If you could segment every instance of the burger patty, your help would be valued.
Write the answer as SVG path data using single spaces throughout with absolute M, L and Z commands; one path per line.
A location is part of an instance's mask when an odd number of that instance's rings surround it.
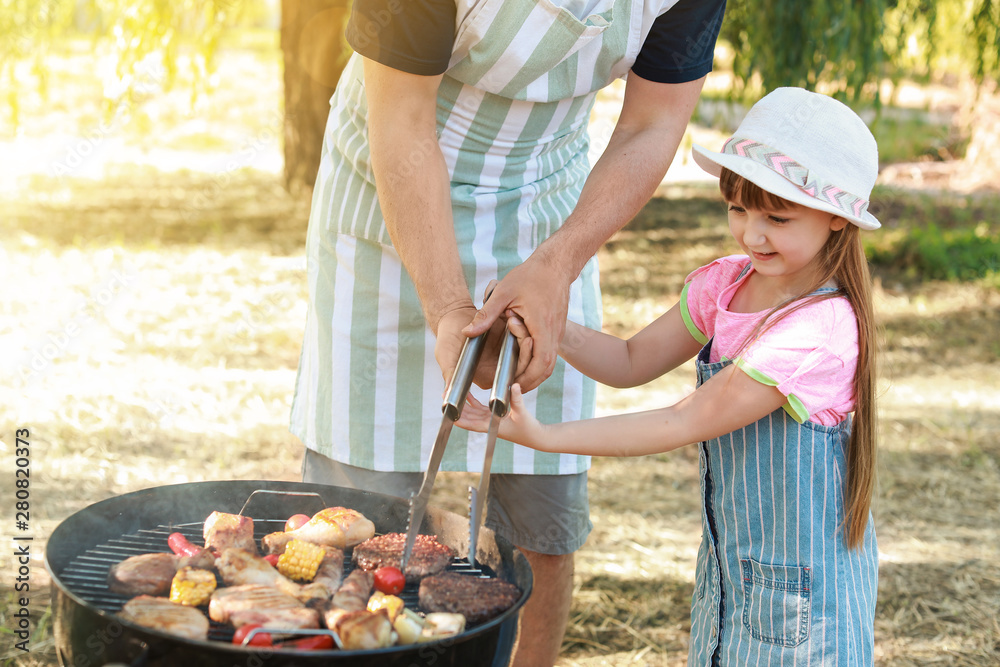
M 495 617 L 513 605 L 520 598 L 521 592 L 516 585 L 499 579 L 479 577 L 448 572 L 424 578 L 419 585 L 419 606 L 426 612 L 455 612 L 463 614 L 469 624 L 481 623 Z
M 450 563 L 455 554 L 453 550 L 437 541 L 436 536 L 422 534 L 418 534 L 406 569 L 405 576 L 408 583 L 419 581 L 425 577 L 442 572 Z M 389 533 L 371 538 L 353 547 L 353 558 L 357 566 L 363 570 L 372 571 L 384 566 L 399 567 L 406 539 L 405 533 Z

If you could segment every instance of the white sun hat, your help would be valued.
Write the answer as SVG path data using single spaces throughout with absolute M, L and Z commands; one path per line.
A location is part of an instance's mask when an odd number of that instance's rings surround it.
M 695 144 L 692 155 L 698 165 L 712 175 L 719 176 L 723 167 L 754 183 L 766 191 L 791 202 L 841 216 L 862 229 L 869 230 L 880 228 L 880 223 L 868 210 L 870 195 L 878 174 L 878 149 L 875 139 L 863 121 L 846 105 L 828 96 L 798 88 L 778 88 L 762 98 L 749 111 L 731 138 L 726 141 L 721 152 L 713 152 Z

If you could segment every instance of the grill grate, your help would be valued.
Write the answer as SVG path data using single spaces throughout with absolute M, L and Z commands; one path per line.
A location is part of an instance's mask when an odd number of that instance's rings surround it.
M 114 593 L 108 587 L 107 580 L 110 567 L 132 556 L 159 552 L 170 553 L 166 538 L 173 532 L 181 533 L 194 543 L 201 543 L 203 539 L 203 522 L 160 526 L 152 529 L 141 529 L 134 533 L 115 538 L 87 550 L 72 560 L 58 575 L 67 590 L 77 595 L 95 608 L 111 613 L 117 613 L 131 597 Z M 472 567 L 465 559 L 455 557 L 446 570 L 451 572 L 482 577 L 496 577 L 495 573 L 485 566 Z M 284 520 L 262 520 L 254 519 L 254 536 L 260 548 L 261 537 L 284 529 Z M 213 640 L 231 642 L 235 630 L 229 625 L 210 620 L 208 639 Z M 411 583 L 399 594 L 408 608 L 419 611 L 418 596 L 419 584 Z M 344 563 L 344 577 L 355 568 L 351 558 L 351 549 L 346 549 Z M 207 606 L 200 609 L 208 616 Z M 217 574 L 219 586 L 224 585 Z

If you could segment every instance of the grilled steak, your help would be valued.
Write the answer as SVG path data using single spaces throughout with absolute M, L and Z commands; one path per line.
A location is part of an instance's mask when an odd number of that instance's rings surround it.
M 109 588 L 116 593 L 132 596 L 141 594 L 152 595 L 165 595 L 169 593 L 172 580 L 177 570 L 177 559 L 173 554 L 163 553 L 152 553 L 130 557 L 110 567 L 108 577 Z
M 194 640 L 207 640 L 208 631 L 210 626 L 209 621 L 202 612 L 195 608 L 175 604 L 164 598 L 141 595 L 127 602 L 119 613 L 120 617 L 139 625 Z
M 253 534 L 253 520 L 248 517 L 215 511 L 206 520 L 204 524 L 203 533 L 206 548 L 221 551 L 228 548 L 236 548 L 245 550 L 252 554 L 258 553 Z
M 423 578 L 443 571 L 450 563 L 455 554 L 453 550 L 437 541 L 436 536 L 421 534 L 417 534 L 414 546 L 405 574 L 407 582 L 416 582 Z M 400 533 L 389 533 L 368 539 L 354 547 L 353 558 L 357 566 L 365 570 L 372 571 L 384 566 L 399 567 L 407 535 Z
M 443 573 L 422 579 L 419 589 L 419 605 L 426 612 L 455 612 L 463 614 L 469 624 L 484 622 L 498 615 L 510 607 L 520 598 L 521 590 L 513 584 L 497 579 L 490 579 L 454 573 Z
M 319 614 L 317 610 L 303 606 L 298 608 L 278 609 L 249 609 L 232 613 L 229 618 L 230 624 L 237 628 L 250 624 L 259 624 L 271 629 L 281 630 L 302 629 L 319 629 Z
M 273 586 L 261 585 L 242 585 L 221 588 L 217 589 L 212 595 L 209 605 L 209 615 L 212 620 L 222 623 L 229 622 L 232 615 L 247 611 L 275 611 L 304 608 L 303 604 L 292 596 L 282 592 Z

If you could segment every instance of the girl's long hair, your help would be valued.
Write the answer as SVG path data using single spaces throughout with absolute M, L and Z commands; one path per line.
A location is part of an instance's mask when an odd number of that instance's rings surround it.
M 821 252 L 821 268 L 815 282 L 800 294 L 771 309 L 745 343 L 744 347 L 785 316 L 815 301 L 838 296 L 846 297 L 854 310 L 858 326 L 858 357 L 853 383 L 855 406 L 847 455 L 847 480 L 845 492 L 845 515 L 844 538 L 848 548 L 858 548 L 863 543 L 875 486 L 877 433 L 875 404 L 876 348 L 877 344 L 870 273 L 860 238 L 860 228 L 848 223 L 842 230 L 832 233 Z M 724 168 L 720 177 L 720 189 L 724 199 L 750 209 L 786 210 L 797 206 L 765 190 Z M 831 280 L 837 283 L 838 291 L 808 296 Z

